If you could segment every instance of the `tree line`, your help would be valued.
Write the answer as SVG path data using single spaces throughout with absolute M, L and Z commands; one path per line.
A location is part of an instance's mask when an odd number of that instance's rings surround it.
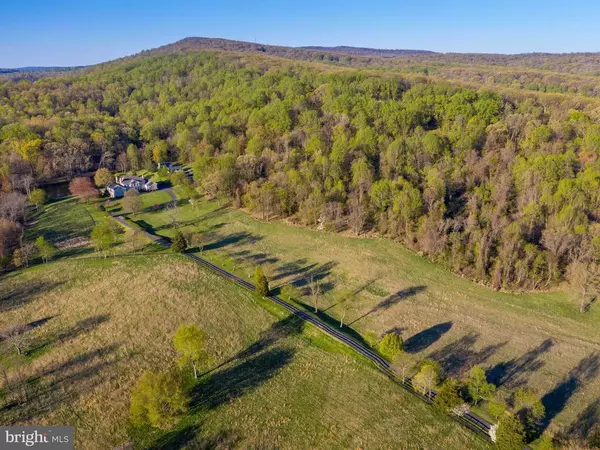
M 383 235 L 396 240 L 467 277 L 483 281 L 496 288 L 546 289 L 584 269 L 594 281 L 600 255 L 599 180 L 600 127 L 591 108 L 524 96 L 511 98 L 486 90 L 474 90 L 425 79 L 373 75 L 351 70 L 330 71 L 288 61 L 205 52 L 144 57 L 108 64 L 81 76 L 0 83 L 0 168 L 3 196 L 26 191 L 40 180 L 101 168 L 113 171 L 155 170 L 157 162 L 172 160 L 193 164 L 196 186 L 209 196 L 247 208 L 265 220 L 284 218 L 321 229 Z M 592 280 L 581 301 L 587 305 L 596 294 Z

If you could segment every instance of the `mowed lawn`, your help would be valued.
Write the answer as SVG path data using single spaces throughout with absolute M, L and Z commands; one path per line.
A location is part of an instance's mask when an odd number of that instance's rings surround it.
M 460 376 L 474 364 L 482 364 L 488 371 L 488 378 L 505 389 L 525 385 L 535 388 L 543 399 L 550 428 L 556 430 L 570 427 L 600 395 L 600 305 L 595 304 L 587 314 L 578 313 L 577 299 L 566 291 L 516 294 L 497 292 L 462 278 L 389 240 L 377 238 L 359 238 L 317 231 L 276 221 L 268 223 L 256 219 L 247 213 L 220 206 L 216 201 L 204 201 L 195 209 L 181 199 L 177 218 L 180 230 L 201 233 L 204 239 L 202 255 L 243 276 L 250 278 L 256 264 L 263 264 L 274 288 L 291 283 L 307 294 L 309 279 L 318 280 L 323 294 L 319 301 L 323 317 L 336 321 L 343 313 L 352 333 L 359 333 L 366 341 L 374 343 L 389 330 L 402 331 L 408 355 L 415 360 L 432 357 L 440 361 L 448 375 Z M 166 236 L 173 236 L 172 216 L 163 211 L 143 213 L 134 218 L 138 224 L 155 233 Z M 300 299 L 310 309 L 312 302 L 306 295 Z
M 0 424 L 36 424 L 73 425 L 76 429 L 76 448 L 107 449 L 127 443 L 130 390 L 145 369 L 165 370 L 174 362 L 172 336 L 180 324 L 195 323 L 205 332 L 209 360 L 203 369 L 215 369 L 192 388 L 192 413 L 169 433 L 149 433 L 139 447 L 168 448 L 389 448 L 468 449 L 486 448 L 486 444 L 447 417 L 438 414 L 400 389 L 366 362 L 322 334 L 222 278 L 175 254 L 98 259 L 64 259 L 5 275 L 0 280 L 0 329 L 28 323 L 34 327 L 25 333 L 27 362 L 20 370 L 28 378 L 27 399 L 21 404 L 1 403 Z

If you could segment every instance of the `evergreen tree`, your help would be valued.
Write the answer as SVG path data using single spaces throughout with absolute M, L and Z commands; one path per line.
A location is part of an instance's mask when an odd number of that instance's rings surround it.
M 380 353 L 390 361 L 392 361 L 404 350 L 402 337 L 398 334 L 394 332 L 386 334 L 379 344 L 379 349 Z
M 255 290 L 256 294 L 261 297 L 265 297 L 269 295 L 269 284 L 267 278 L 264 274 L 262 267 L 260 265 L 256 267 L 254 274 L 254 278 Z
M 177 230 L 172 240 L 171 248 L 174 252 L 178 253 L 182 253 L 186 251 L 187 247 L 187 242 L 185 238 L 182 233 L 178 230 Z

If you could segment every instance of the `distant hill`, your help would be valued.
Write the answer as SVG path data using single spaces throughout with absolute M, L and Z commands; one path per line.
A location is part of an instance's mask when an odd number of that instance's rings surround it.
M 336 46 L 332 47 L 320 46 L 304 46 L 299 48 L 315 51 L 338 53 L 349 55 L 363 56 L 384 57 L 396 57 L 422 55 L 434 55 L 436 52 L 424 50 L 400 49 L 380 49 L 360 47 L 344 46 Z
M 0 68 L 0 79 L 26 79 L 33 80 L 45 77 L 59 75 L 86 67 L 84 66 L 76 66 L 68 67 L 54 66 L 50 67 L 36 66 L 29 66 L 31 67 L 11 68 Z
M 290 47 L 215 38 L 189 37 L 177 42 L 139 53 L 127 59 L 166 54 L 205 51 L 222 51 L 240 53 L 264 54 L 294 60 L 311 61 L 347 67 L 373 69 L 430 76 L 454 82 L 466 83 L 472 87 L 483 86 L 487 87 L 496 86 L 510 89 L 548 93 L 575 94 L 587 97 L 600 97 L 600 53 L 582 53 L 554 54 L 550 53 L 500 54 L 466 53 L 440 53 L 424 50 L 400 49 L 379 49 L 345 46 L 324 47 L 326 46 Z

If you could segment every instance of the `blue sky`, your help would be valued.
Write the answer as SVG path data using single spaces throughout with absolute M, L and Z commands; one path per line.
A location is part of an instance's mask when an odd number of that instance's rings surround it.
M 600 51 L 600 4 L 597 0 L 559 1 L 496 0 L 362 1 L 292 1 L 288 0 L 255 2 L 237 0 L 192 1 L 120 0 L 37 1 L 5 0 L 0 11 L 0 67 L 85 65 L 106 61 L 169 43 L 188 36 L 218 37 L 272 44 L 299 46 L 306 45 L 351 45 L 368 47 L 422 49 L 446 52 L 491 52 L 495 53 Z

